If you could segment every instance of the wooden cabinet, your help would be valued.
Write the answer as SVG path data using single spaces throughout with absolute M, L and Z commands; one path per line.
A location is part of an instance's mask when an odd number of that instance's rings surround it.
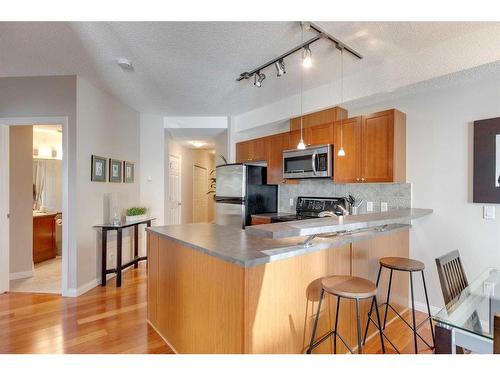
M 252 140 L 241 142 L 236 144 L 236 162 L 261 161 L 266 160 L 267 154 L 267 148 L 266 137 L 262 138 L 259 138 Z
M 346 119 L 348 116 L 347 112 L 344 108 L 338 107 L 334 107 L 302 116 L 302 124 L 304 129 L 311 127 L 320 125 L 328 123 L 331 124 L 336 121 L 341 119 Z M 290 120 L 290 131 L 300 130 L 300 117 L 297 117 Z
M 343 122 L 342 128 L 343 134 L 343 145 L 346 155 L 342 157 L 337 156 L 337 152 L 340 147 L 340 139 L 341 125 L 340 120 L 334 123 L 334 147 L 335 151 L 334 162 L 334 182 L 406 182 L 406 135 L 405 114 L 396 110 L 389 110 L 349 119 Z
M 294 130 L 289 133 L 289 143 L 287 148 L 290 149 L 295 149 L 299 143 L 301 138 L 301 131 L 299 130 Z M 307 130 L 306 132 L 305 128 L 302 132 L 302 137 L 305 144 L 308 145 L 309 142 Z
M 267 217 L 256 217 L 252 215 L 251 220 L 251 225 L 254 225 L 267 224 L 271 223 L 271 218 Z
M 50 259 L 55 258 L 57 253 L 56 246 L 56 227 L 55 218 L 56 214 L 45 214 L 33 217 L 33 262 L 38 263 Z
M 361 140 L 362 118 L 360 116 L 342 121 L 342 123 L 338 121 L 334 123 L 334 174 L 333 178 L 335 182 L 342 183 L 351 183 L 360 182 L 361 174 Z M 342 144 L 346 155 L 342 157 L 336 155 L 341 145 L 341 130 L 342 132 Z
M 307 145 L 315 145 L 334 144 L 334 122 L 330 122 L 332 123 L 327 123 L 308 128 L 306 129 L 307 139 Z
M 282 160 L 283 151 L 288 148 L 289 137 L 289 133 L 283 133 L 268 137 L 267 142 L 268 146 L 267 155 L 267 184 L 278 184 L 283 183 L 283 158 Z

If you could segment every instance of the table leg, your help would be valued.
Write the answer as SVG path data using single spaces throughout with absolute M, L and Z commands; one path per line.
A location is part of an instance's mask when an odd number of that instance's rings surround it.
M 106 286 L 106 282 L 107 258 L 107 231 L 106 229 L 102 229 L 102 238 L 101 242 L 102 246 L 102 251 L 101 272 L 101 284 L 102 286 Z
M 116 270 L 116 287 L 121 287 L 122 275 L 122 230 L 120 227 L 117 231 L 117 249 Z
M 452 335 L 451 330 L 445 328 L 439 325 L 435 325 L 435 354 L 452 354 Z
M 137 259 L 139 255 L 138 253 L 139 245 L 139 235 L 138 237 L 139 232 L 138 227 L 139 229 L 139 225 L 135 225 L 134 228 L 134 259 Z M 138 263 L 137 261 L 134 265 L 134 268 L 138 269 Z

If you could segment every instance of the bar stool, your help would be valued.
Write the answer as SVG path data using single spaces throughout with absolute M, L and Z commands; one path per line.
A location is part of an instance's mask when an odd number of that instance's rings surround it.
M 358 353 L 362 354 L 361 326 L 360 319 L 360 300 L 372 298 L 372 303 L 377 304 L 376 300 L 377 288 L 371 281 L 359 277 L 347 276 L 332 276 L 321 279 L 322 288 L 311 339 L 307 354 L 311 354 L 312 350 L 332 335 L 334 335 L 334 352 L 336 355 L 337 339 L 337 335 L 349 351 L 353 354 L 353 350 L 345 340 L 337 331 L 339 314 L 340 298 L 354 299 L 356 303 L 357 333 L 358 335 Z M 337 297 L 337 303 L 334 329 L 325 334 L 315 342 L 315 336 L 320 313 L 321 305 L 325 292 Z M 375 309 L 377 317 L 378 324 L 375 324 L 379 330 L 383 353 L 385 351 L 383 336 L 378 309 Z
M 384 268 L 390 269 L 389 283 L 386 302 L 379 306 L 378 307 L 386 306 L 384 314 L 384 320 L 382 328 L 383 332 L 386 326 L 388 309 L 390 308 L 413 332 L 414 339 L 415 353 L 418 354 L 417 339 L 418 336 L 430 349 L 433 349 L 435 344 L 434 330 L 433 329 L 430 308 L 427 291 L 424 274 L 425 264 L 419 261 L 412 259 L 400 257 L 386 257 L 379 260 L 380 265 L 376 283 L 377 288 L 378 287 L 382 270 Z M 412 316 L 413 326 L 404 319 L 389 302 L 392 282 L 393 271 L 408 272 L 410 280 L 411 299 L 412 305 Z M 416 324 L 413 281 L 413 272 L 421 272 L 424 290 L 428 313 L 428 317 L 417 326 Z M 432 337 L 432 346 L 418 333 L 418 329 L 429 320 Z M 373 300 L 369 312 L 369 318 L 368 322 L 370 321 L 374 304 Z M 365 331 L 363 343 L 365 343 L 368 330 L 368 323 L 367 325 Z M 398 353 L 400 352 L 391 342 L 391 344 Z M 385 334 L 383 336 L 387 338 Z

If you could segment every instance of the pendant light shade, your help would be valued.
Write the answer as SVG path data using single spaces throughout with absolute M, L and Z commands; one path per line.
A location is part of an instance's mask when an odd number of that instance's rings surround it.
M 338 151 L 337 155 L 341 157 L 345 156 L 345 152 L 343 147 L 341 146 Z
M 304 150 L 306 147 L 304 142 L 302 138 L 301 137 L 299 144 L 298 142 L 297 149 L 300 150 Z

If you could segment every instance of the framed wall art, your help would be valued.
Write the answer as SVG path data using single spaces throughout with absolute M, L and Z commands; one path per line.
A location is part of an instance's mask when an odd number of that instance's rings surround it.
M 124 161 L 123 164 L 123 168 L 124 174 L 123 172 L 124 177 L 123 182 L 128 183 L 133 183 L 134 181 L 134 163 L 126 161 Z
M 500 203 L 500 117 L 474 121 L 474 151 L 473 184 L 473 203 Z
M 107 158 L 102 157 L 94 155 L 91 155 L 91 181 L 104 182 L 106 182 L 107 170 Z
M 117 183 L 122 182 L 122 161 L 120 160 L 113 159 L 109 159 L 109 171 L 110 169 L 109 176 L 109 181 Z

